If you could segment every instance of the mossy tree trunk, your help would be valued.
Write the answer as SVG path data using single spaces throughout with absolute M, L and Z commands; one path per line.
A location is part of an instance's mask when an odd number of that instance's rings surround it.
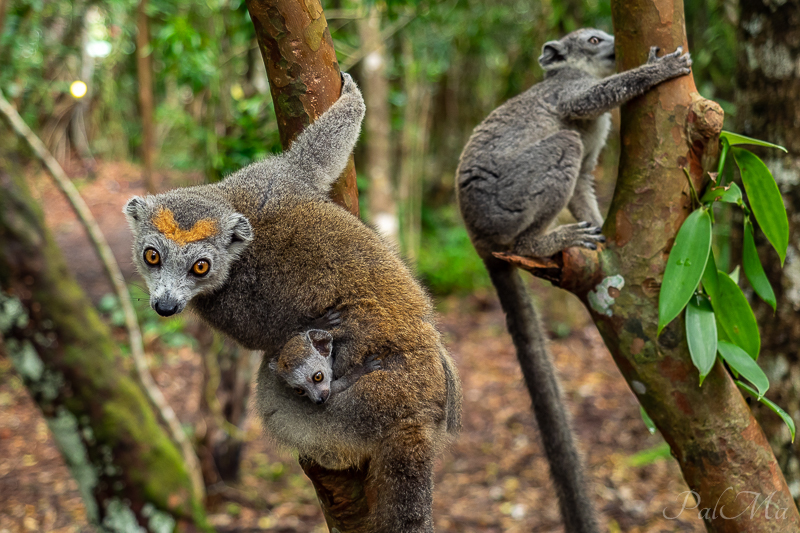
M 141 525 L 151 531 L 188 531 L 209 530 L 201 502 L 195 495 L 180 452 L 160 426 L 147 398 L 135 378 L 130 362 L 123 359 L 109 332 L 69 273 L 60 252 L 44 224 L 41 212 L 30 195 L 20 173 L 10 166 L 9 159 L 0 159 L 0 329 L 2 345 L 41 410 L 80 489 L 92 522 L 105 527 Z
M 556 257 L 558 267 L 538 265 L 518 258 L 513 261 L 579 296 L 584 301 L 626 381 L 668 442 L 687 483 L 700 501 L 697 509 L 710 532 L 783 532 L 800 530 L 800 516 L 764 434 L 730 376 L 719 361 L 700 388 L 698 373 L 690 360 L 682 316 L 674 321 L 657 337 L 658 298 L 666 260 L 678 229 L 691 211 L 690 188 L 684 169 L 689 172 L 694 188 L 701 191 L 705 183 L 704 169 L 709 169 L 718 157 L 718 136 L 722 126 L 722 112 L 718 105 L 698 96 L 692 76 L 684 76 L 660 85 L 622 108 L 620 168 L 614 197 L 603 229 L 608 241 L 604 250 L 567 249 Z M 618 71 L 628 70 L 646 62 L 649 46 L 659 46 L 665 53 L 687 45 L 682 0 L 616 0 L 612 2 Z
M 327 22 L 319 0 L 247 0 L 247 6 L 256 30 L 256 35 L 266 68 L 276 112 L 281 141 L 284 149 L 288 148 L 295 137 L 338 99 L 341 91 L 341 76 Z M 350 533 L 368 533 L 369 503 L 375 501 L 367 482 L 368 465 L 343 471 L 327 470 L 307 458 L 301 457 L 300 464 L 313 483 L 329 529 Z M 334 187 L 331 195 L 333 200 L 358 217 L 358 192 L 355 179 L 355 166 L 351 157 L 350 163 Z
M 777 312 L 755 297 L 752 303 L 761 328 L 762 338 L 760 363 L 770 377 L 771 387 L 767 396 L 780 405 L 796 420 L 800 420 L 800 321 L 797 316 L 800 309 L 800 67 L 800 0 L 791 0 L 778 4 L 763 0 L 742 0 L 739 26 L 740 46 L 738 69 L 737 132 L 783 145 L 789 150 L 788 155 L 767 149 L 760 153 L 778 181 L 789 216 L 790 239 L 786 262 L 782 269 L 778 256 L 765 239 L 759 246 L 759 252 L 767 274 L 777 296 Z M 780 419 L 759 404 L 756 410 L 758 420 L 762 424 L 796 500 L 800 499 L 800 451 L 791 442 L 788 430 Z

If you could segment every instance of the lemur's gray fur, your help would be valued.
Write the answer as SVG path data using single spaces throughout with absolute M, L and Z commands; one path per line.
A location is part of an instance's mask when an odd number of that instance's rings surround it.
M 129 201 L 124 209 L 134 234 L 133 257 L 150 290 L 152 308 L 166 317 L 190 306 L 202 319 L 246 347 L 265 351 L 259 372 L 256 403 L 268 433 L 278 442 L 332 470 L 370 464 L 368 481 L 376 487 L 369 530 L 379 532 L 432 532 L 432 472 L 434 457 L 460 426 L 461 391 L 457 371 L 435 327 L 431 301 L 403 263 L 375 232 L 328 199 L 329 189 L 343 170 L 357 140 L 365 108 L 360 92 L 350 77 L 344 74 L 340 99 L 299 135 L 285 153 L 245 167 L 219 183 L 185 188 Z M 372 354 L 381 353 L 381 369 L 362 376 L 350 388 L 319 406 L 297 395 L 269 368 L 282 346 L 332 308 L 341 313 L 341 325 L 331 331 L 335 345 L 333 375 L 337 379 L 364 365 Z
M 596 29 L 582 29 L 544 45 L 539 61 L 546 74 L 545 79 L 493 111 L 474 131 L 462 153 L 457 173 L 457 192 L 460 208 L 473 244 L 484 261 L 499 297 L 533 403 L 567 533 L 594 533 L 598 528 L 591 500 L 586 493 L 581 464 L 539 319 L 515 267 L 492 256 L 492 252 L 511 252 L 522 256 L 547 257 L 573 245 L 594 249 L 605 238 L 600 234 L 603 221 L 595 198 L 593 172 L 610 128 L 609 111 L 664 81 L 690 73 L 691 59 L 680 50 L 659 58 L 655 47 L 651 48 L 646 65 L 615 75 L 614 37 Z M 578 222 L 546 231 L 562 208 L 567 207 Z

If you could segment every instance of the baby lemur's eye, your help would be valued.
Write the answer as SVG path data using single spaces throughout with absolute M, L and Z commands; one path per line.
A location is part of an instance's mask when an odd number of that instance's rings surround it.
M 144 252 L 144 258 L 147 263 L 152 266 L 156 266 L 160 264 L 160 254 L 155 249 L 151 248 L 147 248 Z
M 601 41 L 601 39 L 595 36 L 589 38 L 588 42 L 595 45 L 600 43 Z
M 210 261 L 202 259 L 194 263 L 192 269 L 192 273 L 198 276 L 203 276 L 209 272 L 210 266 Z
M 324 377 L 323 373 L 319 371 L 312 376 L 313 381 L 318 383 L 322 381 L 323 381 Z
M 305 394 L 305 390 L 301 388 L 295 388 L 295 392 L 299 395 L 301 396 Z

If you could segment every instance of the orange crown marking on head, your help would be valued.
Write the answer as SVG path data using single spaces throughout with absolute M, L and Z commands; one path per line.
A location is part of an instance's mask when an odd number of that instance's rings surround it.
M 162 206 L 158 210 L 152 219 L 154 226 L 167 238 L 174 241 L 182 246 L 188 243 L 198 241 L 217 234 L 218 232 L 218 226 L 216 221 L 212 219 L 204 219 L 198 220 L 190 230 L 185 230 L 181 229 L 175 219 L 172 211 Z

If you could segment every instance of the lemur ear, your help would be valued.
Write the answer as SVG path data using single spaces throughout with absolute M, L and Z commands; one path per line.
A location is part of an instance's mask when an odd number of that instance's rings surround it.
M 223 222 L 225 233 L 230 234 L 230 242 L 228 246 L 229 252 L 236 253 L 246 248 L 253 238 L 253 230 L 251 224 L 243 214 L 235 213 L 225 218 Z
M 308 335 L 314 348 L 324 357 L 330 357 L 332 350 L 332 342 L 333 338 L 331 334 L 322 330 L 309 330 Z
M 148 211 L 148 206 L 146 201 L 143 197 L 135 196 L 124 205 L 123 212 L 129 220 L 129 222 L 140 222 L 145 219 Z
M 551 66 L 554 64 L 566 60 L 566 47 L 559 41 L 548 41 L 543 47 L 542 54 L 538 59 L 539 64 L 544 68 Z

